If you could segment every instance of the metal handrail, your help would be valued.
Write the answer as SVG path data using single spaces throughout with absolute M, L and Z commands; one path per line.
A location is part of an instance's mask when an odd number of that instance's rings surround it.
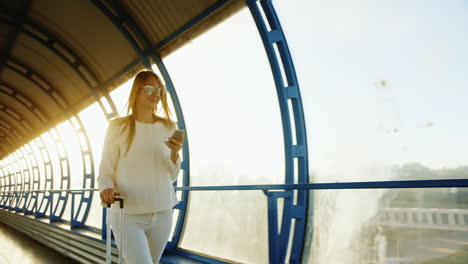
M 456 187 L 463 188 L 468 187 L 468 179 L 438 179 L 434 180 L 418 180 L 396 181 L 384 181 L 362 182 L 323 183 L 293 184 L 274 184 L 252 185 L 237 185 L 215 186 L 196 186 L 174 187 L 175 191 L 224 191 L 247 190 L 260 190 L 264 191 L 275 190 L 315 190 L 338 189 L 384 189 L 407 188 L 451 188 Z M 94 188 L 89 188 L 87 189 L 60 189 L 56 190 L 52 189 L 36 190 L 8 191 L 0 191 L 0 193 L 42 192 L 65 192 L 97 191 L 100 189 Z
M 34 190 L 29 190 L 11 191 L 0 191 L 0 193 L 12 193 L 31 192 L 73 192 L 92 191 L 98 191 L 98 189 L 93 189 L 94 188 L 90 189 L 52 189 Z

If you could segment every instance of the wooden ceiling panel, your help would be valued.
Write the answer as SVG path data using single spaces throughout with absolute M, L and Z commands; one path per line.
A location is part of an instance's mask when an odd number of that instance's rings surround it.
M 17 140 L 20 139 L 26 139 L 29 132 L 28 131 L 28 127 L 26 127 L 21 123 L 16 120 L 12 115 L 7 112 L 8 110 L 4 109 L 0 110 L 0 126 L 2 126 L 13 136 L 11 137 Z M 14 143 L 16 144 L 20 141 L 18 141 Z
M 39 89 L 34 83 L 15 72 L 7 68 L 1 73 L 0 79 L 4 80 L 8 80 L 8 83 L 12 84 L 18 91 L 26 96 L 32 100 L 44 110 L 46 116 L 52 117 L 62 112 L 61 111 L 60 107 L 50 98 L 48 94 Z M 7 95 L 2 95 L 3 97 Z
M 191 19 L 195 17 L 217 2 L 216 0 L 190 1 L 183 1 L 161 0 L 154 1 L 150 0 L 129 0 L 131 1 L 122 2 L 142 29 L 150 39 L 154 46 L 173 32 L 180 28 Z
M 133 61 L 137 59 L 137 56 L 128 42 L 120 32 L 102 12 L 89 1 L 76 1 L 36 0 L 33 4 L 30 16 L 34 21 L 38 21 L 70 48 L 87 64 L 96 75 L 101 83 Z
M 15 98 L 8 96 L 4 96 L 5 94 L 4 93 L 0 93 L 3 96 L 0 96 L 0 104 L 7 106 L 9 108 L 14 110 L 15 112 L 29 123 L 30 123 L 32 127 L 36 129 L 40 129 L 42 124 L 41 121 L 36 116 L 33 112 L 18 100 Z
M 77 74 L 72 68 L 53 52 L 28 36 L 20 35 L 10 57 L 23 63 L 37 74 L 42 77 L 63 96 L 66 102 L 72 103 L 81 100 L 90 94 L 91 90 L 87 84 Z

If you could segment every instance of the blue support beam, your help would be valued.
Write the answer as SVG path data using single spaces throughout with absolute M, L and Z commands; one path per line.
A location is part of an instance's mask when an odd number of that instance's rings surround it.
M 12 181 L 14 184 L 14 190 L 19 191 L 13 195 L 10 205 L 10 210 L 15 211 L 13 212 L 18 212 L 18 206 L 17 206 L 21 193 L 21 182 L 18 178 L 19 175 L 17 169 L 16 170 L 15 165 L 17 162 L 13 154 L 6 158 L 10 160 L 9 161 L 11 165 L 11 174 L 10 174 Z
M 270 261 L 273 260 L 277 260 L 283 258 L 282 254 L 285 252 L 284 247 L 286 246 L 287 251 L 287 238 L 283 237 L 287 234 L 282 230 L 278 234 L 278 211 L 277 200 L 281 198 L 284 199 L 289 199 L 293 196 L 290 191 L 277 191 L 275 192 L 264 190 L 264 194 L 267 196 L 268 200 L 267 202 L 268 206 L 267 208 L 268 212 L 268 225 L 269 257 Z M 282 204 L 286 204 L 286 200 L 285 202 Z M 289 232 L 286 233 L 289 235 Z
M 30 182 L 31 176 L 31 172 L 27 164 L 26 157 L 24 154 L 23 149 L 18 149 L 17 154 L 19 158 L 22 169 L 23 175 L 23 190 L 30 190 L 31 184 L 31 180 Z M 25 206 L 27 202 L 29 197 L 29 193 L 25 191 L 22 195 L 21 211 L 24 213 L 25 211 Z
M 83 180 L 82 185 L 84 189 L 89 189 L 94 188 L 95 176 L 95 169 L 93 160 L 93 155 L 91 147 L 87 133 L 86 133 L 84 125 L 77 114 L 74 118 L 73 116 L 71 123 L 74 129 L 74 131 L 78 139 L 80 138 L 80 133 L 85 142 L 79 141 L 81 151 L 83 171 Z M 81 199 L 75 214 L 72 213 L 71 222 L 71 228 L 84 227 L 87 217 L 88 217 L 91 206 L 92 199 L 94 192 L 90 191 L 83 191 L 79 193 L 75 193 L 75 195 L 80 195 Z M 81 218 L 79 218 L 83 209 L 84 211 Z M 74 202 L 71 210 L 74 212 Z M 88 160 L 90 162 L 85 162 Z M 71 197 L 74 199 L 74 196 Z
M 50 189 L 53 187 L 54 171 L 49 152 L 42 138 L 38 137 L 35 141 L 39 151 L 44 168 L 44 176 L 39 178 L 39 184 L 41 181 L 41 179 L 45 179 L 44 184 L 44 189 Z M 51 194 L 47 195 L 44 193 L 38 204 L 38 199 L 41 195 L 37 195 L 35 201 L 35 207 L 34 214 L 35 218 L 40 218 L 45 217 L 47 211 L 49 206 L 51 206 Z
M 12 183 L 11 170 L 10 160 L 9 159 L 5 159 L 6 164 L 4 166 L 5 172 L 4 170 L 6 186 L 9 192 L 14 190 L 13 186 L 14 187 Z M 4 207 L 6 210 L 10 210 L 11 206 L 10 207 L 12 194 L 10 193 L 8 193 L 5 198 L 7 198 L 3 201 L 4 203 Z
M 5 187 L 6 191 L 12 191 L 11 177 L 9 160 L 5 158 L 4 162 L 6 161 L 7 163 L 2 164 L 2 171 L 3 171 Z M 10 208 L 10 203 L 11 193 L 7 193 L 7 195 L 3 195 L 4 199 L 2 199 L 2 204 L 4 209 L 9 210 Z
M 23 167 L 24 183 L 23 181 L 24 191 L 31 190 L 31 178 L 32 174 L 30 168 L 30 166 L 28 166 L 27 157 L 25 154 L 23 147 L 17 150 L 20 159 L 20 163 Z M 21 211 L 26 214 L 26 205 L 28 201 L 30 196 L 30 192 L 24 192 L 22 195 L 23 202 L 21 206 Z
M 24 178 L 25 178 L 23 166 L 21 163 L 20 158 L 17 154 L 17 152 L 13 152 L 15 153 L 12 153 L 12 158 L 14 159 L 15 165 L 15 181 L 18 189 L 22 191 L 24 191 Z M 21 212 L 23 211 L 23 207 L 21 205 L 24 196 L 24 192 L 20 192 L 20 193 L 17 194 L 14 208 L 16 212 Z
M 7 195 L 3 192 L 7 191 L 6 189 L 7 185 L 6 184 L 5 173 L 4 171 L 5 167 L 3 163 L 1 161 L 0 163 L 0 191 L 2 192 L 0 196 L 0 208 L 4 208 L 4 201 Z
M 5 190 L 6 186 L 4 176 L 3 167 L 4 167 L 2 163 L 0 161 L 0 193 L 1 191 L 0 198 L 0 208 L 3 208 L 3 202 L 5 195 L 6 194 L 2 192 L 7 191 Z
M 285 166 L 286 170 L 285 179 L 285 184 L 292 184 L 296 182 L 301 184 L 308 183 L 308 154 L 305 122 L 299 86 L 287 42 L 271 0 L 245 0 L 255 22 L 263 43 L 273 73 L 280 109 L 283 128 L 283 134 L 285 153 Z M 300 263 L 303 249 L 305 228 L 307 223 L 306 212 L 308 208 L 309 191 L 297 191 L 297 200 L 295 204 L 292 198 L 285 198 L 284 203 L 279 242 L 271 241 L 269 249 L 270 263 Z M 293 239 L 289 241 L 291 226 L 293 219 L 295 220 Z M 289 259 L 285 260 L 287 249 L 291 243 L 291 254 Z M 294 167 L 295 159 L 297 159 L 298 167 Z M 275 224 L 274 220 L 269 217 L 269 222 Z M 273 205 L 272 198 L 269 198 L 269 204 Z M 293 108 L 290 114 L 289 103 Z M 305 216 L 297 219 L 295 215 Z M 292 130 L 293 125 L 295 129 L 295 136 Z M 276 238 L 276 233 L 269 236 Z M 298 178 L 294 179 L 296 170 Z M 297 142 L 295 146 L 293 138 Z
M 56 146 L 56 150 L 58 154 L 60 169 L 60 189 L 66 189 L 70 188 L 71 181 L 70 178 L 70 162 L 68 153 L 64 143 L 64 140 L 58 129 L 54 128 L 49 133 Z M 49 217 L 50 222 L 58 222 L 61 220 L 64 213 L 69 194 L 66 192 L 62 192 L 58 193 L 51 193 L 51 213 Z M 58 195 L 56 203 L 53 202 L 54 195 Z
M 28 142 L 25 146 L 26 154 L 29 156 L 28 160 L 30 163 L 31 169 L 32 185 L 29 190 L 38 190 L 39 188 L 39 171 L 38 160 L 31 147 Z M 33 193 L 31 193 L 29 198 L 25 204 L 24 209 L 24 214 L 26 215 L 30 214 L 34 214 L 34 211 L 33 206 L 37 198 L 37 194 Z

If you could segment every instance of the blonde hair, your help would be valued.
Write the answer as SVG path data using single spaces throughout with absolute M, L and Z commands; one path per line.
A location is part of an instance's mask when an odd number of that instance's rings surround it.
M 124 155 L 126 155 L 131 145 L 135 135 L 135 128 L 136 106 L 136 100 L 137 94 L 140 88 L 145 82 L 151 78 L 156 78 L 161 85 L 161 90 L 160 99 L 164 112 L 165 118 L 158 119 L 169 129 L 174 129 L 176 126 L 174 122 L 171 118 L 171 114 L 167 100 L 166 88 L 158 75 L 152 71 L 140 71 L 135 77 L 132 86 L 128 101 L 127 112 L 127 116 L 126 116 L 113 120 L 114 124 L 118 127 L 120 127 L 120 132 L 128 131 L 127 135 L 126 140 L 127 147 Z M 157 108 L 157 104 L 155 108 L 154 114 L 156 117 Z

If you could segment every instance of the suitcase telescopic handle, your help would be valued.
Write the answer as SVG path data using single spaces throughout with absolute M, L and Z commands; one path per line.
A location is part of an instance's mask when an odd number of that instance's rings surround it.
M 119 201 L 120 207 L 120 209 L 123 209 L 124 207 L 124 198 L 121 196 L 116 196 L 115 195 L 114 200 Z M 111 206 L 111 204 L 109 203 L 107 203 L 107 207 L 110 208 Z

